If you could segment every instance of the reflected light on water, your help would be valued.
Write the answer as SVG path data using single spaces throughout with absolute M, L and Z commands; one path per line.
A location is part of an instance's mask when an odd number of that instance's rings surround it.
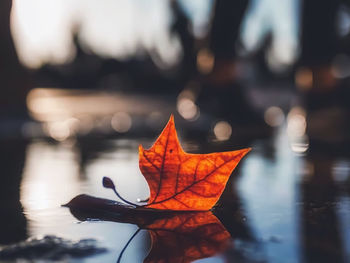
M 118 141 L 112 154 L 106 153 L 87 166 L 87 174 L 81 175 L 81 170 L 78 163 L 79 157 L 77 149 L 66 144 L 53 144 L 43 141 L 31 142 L 27 149 L 26 159 L 21 186 L 21 200 L 28 223 L 28 237 L 36 237 L 46 235 L 55 235 L 73 240 L 77 240 L 89 238 L 97 239 L 101 246 L 108 249 L 107 253 L 84 259 L 84 262 L 114 262 L 130 237 L 136 231 L 136 226 L 127 224 L 121 224 L 109 222 L 90 222 L 78 223 L 67 208 L 61 207 L 75 196 L 83 193 L 115 200 L 115 194 L 102 188 L 101 181 L 103 175 L 114 175 L 117 171 L 118 177 L 118 186 L 125 197 L 131 200 L 136 196 L 143 197 L 147 195 L 145 182 L 138 172 L 137 159 L 138 159 L 137 146 L 129 147 L 133 144 L 129 141 Z M 124 255 L 131 262 L 140 262 L 146 257 L 148 242 L 147 234 L 143 231 L 131 243 Z
M 259 243 L 263 248 L 266 258 L 260 256 L 258 260 L 251 262 L 283 262 L 285 258 L 292 259 L 288 261 L 295 263 L 299 262 L 300 248 L 299 242 L 300 224 L 298 207 L 294 204 L 299 197 L 299 193 L 296 184 L 299 177 L 297 168 L 303 164 L 302 159 L 292 152 L 289 148 L 289 139 L 286 135 L 285 129 L 281 128 L 276 130 L 277 135 L 275 139 L 277 143 L 273 144 L 277 147 L 273 150 L 273 157 L 267 157 L 266 155 L 259 153 L 259 148 L 267 146 L 252 145 L 253 151 L 247 155 L 247 159 L 240 166 L 241 177 L 238 177 L 238 191 L 242 199 L 243 206 L 246 212 L 247 222 L 250 222 L 251 229 L 257 239 L 263 241 Z M 272 241 L 274 238 L 278 242 Z
M 220 121 L 216 123 L 213 130 L 214 132 L 214 134 L 217 140 L 222 141 L 228 140 L 231 137 L 232 133 L 232 128 L 230 124 L 228 122 L 224 121 Z
M 63 119 L 69 117 L 70 113 L 67 110 L 65 101 L 60 100 L 57 90 L 50 90 L 41 88 L 37 88 L 30 91 L 27 97 L 27 106 L 31 114 L 36 118 L 40 120 L 46 120 L 50 119 L 48 116 L 52 117 L 56 119 Z
M 111 115 L 111 116 L 117 112 L 127 112 L 131 114 L 143 114 L 161 109 L 168 111 L 169 106 L 164 103 L 146 96 L 126 95 L 115 92 L 95 92 L 57 89 L 49 88 L 36 88 L 31 90 L 27 97 L 27 105 L 30 112 L 34 119 L 45 122 L 46 121 L 61 121 L 71 117 L 75 117 L 81 119 L 98 117 Z
M 69 90 L 42 88 L 38 88 L 31 90 L 27 97 L 27 103 L 29 110 L 35 119 L 42 121 L 61 121 L 73 116 L 82 114 L 85 115 L 107 115 L 114 111 L 120 107 L 126 107 L 126 102 L 122 103 L 123 98 L 120 98 L 120 104 L 118 97 L 111 94 L 106 94 L 101 92 L 97 92 L 93 94 L 84 91 L 80 92 Z
M 349 180 L 350 174 L 350 161 L 340 160 L 334 163 L 332 167 L 332 176 L 334 180 L 335 181 L 339 183 L 343 183 Z
M 50 202 L 47 198 L 48 194 L 48 187 L 45 183 L 35 182 L 31 183 L 28 189 L 27 195 L 24 191 L 24 198 L 28 200 L 28 203 L 31 209 L 35 210 L 46 209 L 50 206 Z
M 64 141 L 69 138 L 74 136 L 78 133 L 80 132 L 81 121 L 79 119 L 71 117 L 63 121 L 58 121 L 48 122 L 44 124 L 43 125 L 43 129 L 45 134 L 50 137 L 57 141 Z
M 80 90 L 70 90 L 43 88 L 35 88 L 27 95 L 27 105 L 31 115 L 34 119 L 42 123 L 45 134 L 53 138 L 58 141 L 63 141 L 78 134 L 85 135 L 96 131 L 104 133 L 109 133 L 115 131 L 122 133 L 129 131 L 132 127 L 132 116 L 150 116 L 146 121 L 153 126 L 159 122 L 159 117 L 166 116 L 169 112 L 173 111 L 173 106 L 158 99 L 154 99 L 148 96 L 127 95 L 115 92 L 95 92 Z M 192 120 L 196 119 L 199 114 L 199 109 L 191 102 L 180 103 L 181 112 L 186 119 Z M 27 126 L 26 134 L 32 134 L 35 130 Z
M 53 208 L 59 208 L 62 204 L 66 202 L 73 196 L 79 192 L 78 177 L 79 168 L 75 160 L 75 155 L 70 147 L 49 145 L 45 143 L 38 142 L 30 145 L 27 151 L 27 155 L 23 178 L 21 186 L 21 201 L 24 207 L 25 212 L 27 216 L 31 221 L 31 230 L 35 232 L 40 231 L 42 226 L 49 226 L 56 225 L 59 218 L 51 214 Z M 62 214 L 63 218 L 67 215 Z
M 266 123 L 272 127 L 276 127 L 281 125 L 283 122 L 285 118 L 284 114 L 281 108 L 274 106 L 272 106 L 267 109 L 264 114 L 264 119 Z

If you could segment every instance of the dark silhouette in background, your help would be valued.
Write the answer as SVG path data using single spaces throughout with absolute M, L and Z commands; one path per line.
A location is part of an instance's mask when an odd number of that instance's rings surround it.
M 135 55 L 124 60 L 120 60 L 115 58 L 107 58 L 96 54 L 82 43 L 80 36 L 80 26 L 74 26 L 72 32 L 73 45 L 76 52 L 73 60 L 63 64 L 45 64 L 38 69 L 31 72 L 32 78 L 34 79 L 36 86 L 80 90 L 102 90 L 117 91 L 135 94 L 133 93 L 160 94 L 169 93 L 173 94 L 179 91 L 178 81 L 182 83 L 184 78 L 174 73 L 165 71 L 158 67 L 153 60 L 151 52 L 140 50 L 141 55 Z M 185 75 L 191 73 L 185 66 L 179 73 Z
M 190 20 L 187 16 L 184 11 L 179 4 L 177 0 L 171 0 L 171 9 L 174 16 L 174 21 L 171 28 L 171 31 L 178 36 L 181 44 L 183 55 L 182 59 L 179 66 L 179 75 L 180 81 L 185 82 L 190 80 L 193 76 L 197 74 L 196 61 L 196 54 L 195 39 L 191 31 L 192 27 L 192 24 Z
M 226 0 L 218 0 L 215 4 L 212 26 L 209 38 L 210 43 L 209 45 L 214 57 L 214 67 L 210 77 L 210 80 L 219 85 L 231 84 L 235 79 L 235 65 L 237 57 L 236 46 L 238 41 L 241 28 L 241 24 L 247 8 L 249 1 L 245 0 L 232 1 Z
M 338 18 L 340 9 L 342 5 L 348 4 L 347 1 L 336 0 L 334 1 L 323 1 L 305 0 L 303 2 L 301 16 L 301 53 L 296 74 L 296 82 L 297 86 L 301 92 L 304 106 L 307 112 L 307 133 L 310 138 L 310 147 L 317 147 L 322 144 L 328 148 L 333 148 L 337 144 L 339 149 L 350 142 L 349 132 L 350 128 L 349 121 L 350 117 L 349 104 L 350 95 L 349 88 L 349 76 L 339 76 L 338 71 L 348 71 L 349 66 L 345 64 L 337 64 L 336 61 L 339 55 L 347 57 L 344 47 L 349 43 L 347 37 L 341 36 L 338 29 L 340 23 Z
M 343 233 L 340 224 L 341 220 L 337 202 L 342 195 L 340 183 L 335 181 L 334 170 L 335 160 L 343 155 L 348 156 L 342 149 L 348 145 L 349 137 L 343 135 L 349 132 L 347 104 L 349 99 L 348 87 L 349 83 L 346 79 L 337 80 L 332 70 L 334 59 L 339 54 L 343 39 L 338 34 L 336 24 L 338 12 L 342 1 L 338 0 L 328 0 L 322 1 L 306 0 L 302 2 L 301 23 L 301 54 L 299 60 L 301 67 L 296 73 L 296 77 L 309 79 L 301 89 L 304 97 L 307 116 L 307 133 L 310 139 L 310 149 L 306 159 L 311 168 L 309 173 L 300 184 L 301 216 L 301 237 L 302 258 L 303 262 L 347 262 Z
M 20 202 L 20 187 L 22 175 L 22 171 L 24 166 L 27 141 L 21 140 L 14 140 L 1 138 L 0 141 L 1 144 L 0 151 L 1 168 L 0 175 L 1 184 L 0 182 L 0 245 L 9 244 L 23 240 L 27 237 L 26 224 L 26 219 L 23 213 L 23 208 Z
M 312 79 L 310 83 L 304 89 L 306 101 L 306 107 L 311 110 L 337 105 L 342 101 L 338 95 L 340 88 L 332 72 L 332 62 L 336 55 L 339 51 L 340 41 L 336 26 L 336 20 L 341 1 L 340 0 L 330 1 L 320 1 L 308 0 L 303 2 L 301 15 L 302 19 L 301 22 L 302 26 L 301 31 L 301 52 L 300 61 L 301 65 L 307 69 Z
M 336 27 L 336 17 L 341 1 L 337 0 L 332 1 L 328 0 L 322 1 L 310 0 L 306 0 L 302 2 L 301 23 L 302 23 L 301 34 L 301 63 L 305 65 L 318 68 L 324 66 L 329 66 L 331 63 L 338 50 L 338 37 Z
M 0 184 L 0 244 L 7 244 L 17 242 L 26 238 L 26 220 L 20 200 L 20 186 L 25 157 L 25 151 L 27 142 L 22 138 L 18 138 L 20 131 L 20 127 L 27 118 L 26 99 L 26 95 L 29 90 L 29 83 L 25 69 L 20 65 L 12 39 L 10 29 L 10 15 L 12 0 L 5 0 L 0 2 L 0 146 L 0 163 L 1 167 L 0 176 L 1 183 Z
M 25 119 L 27 112 L 25 103 L 26 99 L 26 95 L 30 87 L 27 75 L 25 70 L 19 62 L 14 45 L 11 35 L 10 28 L 10 16 L 12 1 L 10 0 L 5 0 L 0 2 L 0 76 L 0 80 L 1 84 L 0 89 L 0 118 L 16 118 Z
M 272 130 L 265 122 L 262 115 L 254 107 L 251 100 L 247 95 L 246 84 L 241 81 L 237 73 L 237 68 L 239 64 L 239 56 L 237 50 L 237 46 L 239 42 L 242 22 L 248 6 L 249 0 L 229 1 L 231 0 L 217 0 L 215 4 L 211 29 L 209 32 L 207 45 L 213 56 L 214 61 L 212 70 L 208 74 L 201 78 L 202 88 L 198 98 L 198 105 L 204 112 L 217 118 L 229 122 L 232 127 L 238 130 L 242 128 L 249 132 L 243 133 L 247 136 L 251 136 L 255 138 L 260 138 L 270 136 Z

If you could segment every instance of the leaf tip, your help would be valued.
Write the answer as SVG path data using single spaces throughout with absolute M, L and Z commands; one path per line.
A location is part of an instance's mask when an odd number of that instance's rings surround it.
M 240 151 L 242 155 L 242 158 L 252 150 L 252 148 L 250 147 L 242 149 Z
M 245 150 L 245 153 L 247 153 L 251 151 L 252 149 L 253 148 L 249 147 L 242 150 Z
M 175 124 L 174 117 L 174 116 L 175 115 L 171 114 L 168 122 L 168 126 L 170 124 Z
M 144 150 L 143 146 L 140 144 L 138 148 L 139 150 L 139 152 L 141 155 Z

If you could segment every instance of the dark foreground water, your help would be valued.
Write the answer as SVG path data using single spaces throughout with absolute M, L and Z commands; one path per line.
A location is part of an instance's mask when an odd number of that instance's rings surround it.
M 272 138 L 250 143 L 253 149 L 234 172 L 218 208 L 215 213 L 232 237 L 227 250 L 209 258 L 197 260 L 200 262 L 350 262 L 350 204 L 349 191 L 350 159 L 343 155 L 333 155 L 320 151 L 316 154 L 303 152 L 307 150 L 307 144 L 292 144 L 291 139 L 287 136 L 286 127 L 282 126 Z M 73 241 L 89 238 L 97 239 L 97 246 L 107 249 L 107 252 L 76 259 L 67 257 L 64 262 L 116 262 L 125 245 L 138 228 L 137 225 L 93 220 L 82 222 L 75 218 L 67 208 L 61 207 L 75 196 L 82 193 L 117 200 L 112 192 L 103 188 L 101 182 L 103 176 L 108 176 L 114 180 L 120 193 L 129 200 L 148 197 L 148 187 L 138 168 L 138 144 L 142 143 L 147 147 L 152 143 L 152 139 L 121 139 L 109 140 L 87 139 L 85 140 L 68 140 L 62 143 L 53 143 L 46 140 L 31 141 L 27 143 L 12 141 L 3 142 L 2 151 L 3 169 L 1 189 L 1 240 L 3 244 L 15 242 L 30 237 L 42 237 L 46 235 L 53 235 Z M 142 262 L 151 249 L 152 243 L 147 230 L 141 230 L 133 239 L 124 251 L 121 262 Z M 229 143 L 222 142 L 204 147 L 206 152 L 231 149 Z M 195 143 L 187 141 L 184 148 L 200 151 L 204 150 Z

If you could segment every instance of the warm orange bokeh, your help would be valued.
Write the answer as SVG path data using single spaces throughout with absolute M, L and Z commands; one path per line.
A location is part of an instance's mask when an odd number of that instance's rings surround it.
M 235 151 L 204 154 L 191 154 L 184 152 L 178 140 L 173 117 L 173 115 L 159 137 L 151 148 L 146 151 L 141 145 L 139 148 L 139 163 L 140 169 L 147 181 L 150 188 L 150 197 L 148 203 L 145 207 L 157 209 L 176 210 L 210 210 L 216 203 L 220 197 L 224 189 L 228 179 L 234 169 L 243 156 L 251 149 L 249 148 Z
M 217 218 L 210 212 L 191 212 L 189 213 L 174 214 L 171 218 L 160 219 L 147 226 L 143 226 L 143 229 L 147 229 L 151 235 L 152 243 L 152 248 L 148 255 L 144 261 L 145 263 L 166 262 L 170 263 L 173 262 L 192 262 L 192 261 L 212 256 L 226 249 L 229 244 L 230 235 Z

